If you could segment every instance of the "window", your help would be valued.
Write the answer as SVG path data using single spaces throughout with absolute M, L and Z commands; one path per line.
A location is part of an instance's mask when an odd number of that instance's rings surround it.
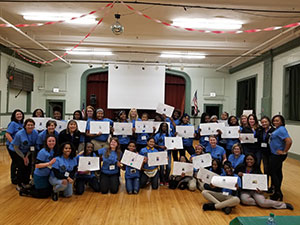
M 243 110 L 253 110 L 254 114 L 255 113 L 256 93 L 256 77 L 252 77 L 252 78 L 244 80 L 238 81 L 237 84 L 237 108 L 236 115 L 239 116 L 242 114 Z

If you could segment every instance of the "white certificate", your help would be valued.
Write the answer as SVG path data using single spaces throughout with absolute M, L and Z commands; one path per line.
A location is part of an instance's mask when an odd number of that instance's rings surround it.
M 136 127 L 135 133 L 153 133 L 153 129 L 154 125 L 153 126 L 153 121 L 136 121 L 135 124 L 135 129 Z
M 233 126 L 227 127 L 225 126 L 222 130 L 222 132 L 221 137 L 225 139 L 228 138 L 239 138 L 239 133 L 240 127 L 238 126 Z
M 163 123 L 163 122 L 159 122 L 155 121 L 154 123 L 153 121 L 153 127 L 155 127 L 155 133 L 157 133 L 159 129 L 161 123 Z M 170 134 L 170 122 L 164 122 L 167 123 L 168 125 L 168 129 Z
M 224 123 L 226 125 L 224 126 L 229 126 L 228 123 L 228 121 L 226 120 L 217 120 L 218 123 Z
M 109 134 L 110 132 L 110 123 L 107 121 L 90 121 L 90 134 L 98 134 L 100 132 L 103 134 Z
M 81 133 L 85 133 L 86 129 L 87 121 L 81 120 L 75 120 L 77 124 L 78 129 Z
M 132 135 L 132 129 L 133 125 L 134 124 L 130 123 L 125 122 L 127 123 L 114 122 L 114 133 L 112 134 L 117 135 Z
M 174 148 L 177 149 L 183 149 L 183 142 L 181 137 L 165 137 L 165 147 L 166 145 L 167 149 L 174 150 Z
M 207 135 L 214 135 L 218 134 L 217 130 L 221 130 L 222 131 L 225 126 L 225 124 L 223 123 L 202 123 L 201 125 L 200 123 L 201 134 L 202 136 Z
M 99 157 L 90 157 L 82 156 L 78 158 L 80 159 L 79 160 L 78 171 L 93 171 L 100 170 L 100 162 Z
M 246 115 L 247 117 L 251 114 L 253 114 L 253 110 L 243 110 L 243 111 L 242 115 Z
M 39 131 L 44 130 L 46 129 L 46 125 L 47 121 L 51 119 L 52 118 L 37 117 L 33 117 L 30 119 L 33 119 L 35 123 L 35 129 Z
M 229 189 L 233 190 L 237 190 L 236 186 L 238 177 L 230 176 L 213 176 L 211 180 L 211 184 L 212 184 L 217 187 Z
M 67 122 L 65 121 L 59 120 L 55 120 L 57 124 L 56 128 L 54 129 L 59 133 L 63 130 L 67 128 Z
M 254 143 L 258 141 L 256 140 L 258 139 L 254 138 L 254 134 L 252 133 L 241 133 L 240 136 L 240 142 L 243 143 Z
M 193 163 L 193 167 L 196 169 L 207 167 L 211 166 L 212 162 L 212 159 L 211 154 L 205 153 L 207 154 L 201 154 L 203 155 L 196 156 L 192 158 Z
M 127 150 L 126 149 L 122 157 L 121 163 L 123 164 L 137 169 L 140 170 L 142 166 L 144 158 L 144 156 L 140 155 L 137 153 L 132 152 Z
M 171 117 L 173 113 L 174 109 L 174 107 L 170 106 L 165 104 L 159 103 L 156 109 L 156 113 L 163 114 L 164 114 L 168 117 Z
M 147 154 L 148 160 L 148 165 L 151 166 L 166 165 L 168 164 L 168 160 L 167 151 L 160 151 L 162 152 L 157 152 L 149 153 Z
M 216 176 L 220 176 L 219 175 L 209 170 L 203 168 L 199 168 L 199 170 L 197 174 L 197 178 L 203 180 L 201 181 L 208 184 L 212 183 L 211 182 L 212 177 Z
M 250 190 L 254 190 L 258 189 L 262 191 L 266 191 L 268 190 L 267 181 L 267 175 L 263 174 L 248 174 L 244 173 L 242 177 L 243 190 L 244 189 Z
M 176 132 L 179 134 L 176 134 L 180 137 L 187 138 L 194 138 L 194 131 L 195 133 L 194 128 L 195 130 L 194 126 L 176 126 Z
M 176 176 L 181 176 L 183 172 L 184 174 L 185 172 L 185 176 L 193 176 L 193 164 L 189 163 L 181 162 L 177 162 L 175 161 L 173 165 L 173 172 L 172 174 Z

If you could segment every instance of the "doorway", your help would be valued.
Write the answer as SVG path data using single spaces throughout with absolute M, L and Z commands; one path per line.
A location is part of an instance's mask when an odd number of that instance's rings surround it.
M 221 104 L 204 104 L 204 112 L 208 113 L 210 117 L 214 115 L 216 115 L 219 119 L 222 112 L 223 108 L 223 105 Z
M 256 98 L 256 75 L 255 77 L 244 79 L 246 80 L 241 80 L 237 82 L 237 101 L 236 114 L 239 118 L 243 111 L 244 110 L 253 110 L 253 113 L 255 113 L 256 107 L 255 108 Z
M 49 99 L 47 100 L 46 101 L 46 116 L 49 117 L 53 118 L 53 112 L 54 110 L 58 110 L 60 111 L 62 115 L 62 118 L 64 121 L 65 117 L 65 100 L 53 100 Z

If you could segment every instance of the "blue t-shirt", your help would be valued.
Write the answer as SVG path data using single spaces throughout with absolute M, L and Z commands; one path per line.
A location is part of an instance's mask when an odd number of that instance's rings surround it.
M 239 143 L 239 139 L 225 139 L 227 140 L 226 147 L 227 150 L 231 151 L 234 144 Z
M 149 147 L 144 147 L 146 148 L 142 148 L 140 152 L 138 153 L 143 156 L 148 157 L 148 153 L 158 152 L 158 150 L 154 148 L 150 149 Z M 159 167 L 156 166 L 151 166 L 151 167 L 147 164 L 149 163 L 144 163 L 143 169 L 144 168 L 146 170 L 153 170 Z
M 88 174 L 84 174 L 79 171 L 77 171 L 76 176 L 76 177 L 87 178 L 91 178 L 95 176 L 95 172 L 94 171 L 90 171 L 90 173 Z M 79 164 L 79 158 L 82 157 L 97 157 L 97 156 L 93 151 L 92 155 L 88 156 L 82 155 L 77 155 L 76 157 L 78 166 Z
M 90 131 L 90 121 L 94 121 L 109 122 L 111 127 L 113 125 L 113 121 L 107 118 L 105 118 L 101 120 L 92 120 L 92 119 L 87 121 L 87 123 L 86 130 L 89 131 Z M 109 136 L 109 134 L 101 134 L 100 136 L 92 137 L 92 139 L 103 142 L 106 142 Z
M 284 139 L 288 138 L 290 137 L 287 130 L 284 126 L 279 126 L 274 132 L 270 134 L 270 147 L 272 154 L 278 155 L 276 154 L 277 150 L 282 150 L 282 152 L 285 148 L 285 143 Z
M 233 168 L 236 168 L 236 166 L 244 162 L 245 155 L 243 154 L 242 154 L 237 158 L 235 158 L 234 154 L 230 154 L 228 158 L 228 161 L 230 161 L 232 165 Z
M 223 147 L 222 147 L 218 145 L 217 144 L 215 148 L 210 147 L 212 146 L 210 145 L 209 144 L 206 148 L 206 152 L 210 153 L 213 159 L 219 159 L 222 163 L 223 157 L 223 155 L 226 154 L 226 153 Z
M 54 152 L 54 150 L 50 150 L 50 152 L 49 152 L 44 148 L 39 151 L 37 156 L 37 160 L 41 161 L 41 163 L 46 163 L 50 162 L 53 158 Z M 49 176 L 51 171 L 50 168 L 46 167 L 44 168 L 35 168 L 34 173 L 35 175 L 40 176 Z
M 129 166 L 126 166 L 125 175 L 125 179 L 139 178 L 140 176 L 140 170 L 137 169 Z
M 169 131 L 171 135 L 172 136 L 176 136 L 174 135 L 176 131 L 175 127 L 174 127 L 172 122 L 170 118 L 166 118 L 166 122 L 169 122 L 170 124 L 170 131 Z M 176 119 L 178 120 L 174 120 L 174 123 L 177 125 L 181 124 L 180 123 L 180 119 Z
M 160 134 L 162 133 L 157 133 L 156 135 L 155 133 L 154 139 L 156 144 L 160 146 L 165 146 L 165 137 L 167 137 L 171 136 L 164 133 Z M 157 150 L 161 151 L 165 150 L 160 148 Z
M 144 133 L 139 133 L 137 134 L 137 138 L 136 143 L 141 145 L 145 145 L 147 144 L 147 140 L 150 136 L 150 134 L 148 133 L 142 132 Z
M 42 131 L 41 134 L 40 132 L 38 136 L 37 143 L 38 147 L 43 146 L 47 135 L 47 130 Z M 57 139 L 59 134 L 56 130 L 55 130 L 54 133 L 54 135 Z
M 182 138 L 183 142 L 183 146 L 187 146 L 188 147 L 193 145 L 193 138 Z M 179 126 L 194 126 L 191 124 L 182 124 Z
M 25 154 L 29 151 L 30 151 L 30 147 L 33 146 L 36 148 L 37 148 L 36 142 L 38 138 L 38 132 L 35 130 L 33 130 L 31 134 L 27 134 L 25 129 L 23 128 L 22 130 L 18 131 L 9 147 L 9 148 L 11 151 L 15 151 L 14 148 L 14 146 L 18 146 L 21 151 Z
M 101 148 L 103 149 L 99 149 L 98 152 L 99 155 L 102 156 L 103 163 L 101 168 L 101 172 L 105 174 L 110 174 L 108 175 L 114 174 L 118 174 L 120 170 L 118 166 L 117 165 L 118 159 L 117 152 L 115 151 L 111 151 L 110 155 L 107 158 L 105 155 L 107 148 Z M 120 159 L 121 157 L 123 155 L 120 155 Z
M 62 155 L 63 156 L 54 157 L 56 158 L 56 162 L 52 165 L 52 168 L 58 169 L 60 173 L 65 174 L 66 178 L 67 177 L 69 176 L 66 176 L 66 172 L 70 173 L 71 172 L 72 172 L 77 165 L 77 161 L 76 157 L 72 158 L 67 158 L 67 159 Z M 50 176 L 54 176 L 54 172 L 52 170 Z
M 6 132 L 10 134 L 13 140 L 17 132 L 23 129 L 23 125 L 22 123 L 18 123 L 14 121 L 11 121 L 8 125 Z M 10 143 L 7 139 L 6 144 L 8 147 L 10 144 Z

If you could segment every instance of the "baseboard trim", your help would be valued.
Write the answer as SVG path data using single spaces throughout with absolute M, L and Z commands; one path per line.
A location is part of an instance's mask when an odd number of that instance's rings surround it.
M 288 157 L 295 159 L 299 161 L 300 161 L 300 155 L 295 153 L 289 152 L 288 155 Z

